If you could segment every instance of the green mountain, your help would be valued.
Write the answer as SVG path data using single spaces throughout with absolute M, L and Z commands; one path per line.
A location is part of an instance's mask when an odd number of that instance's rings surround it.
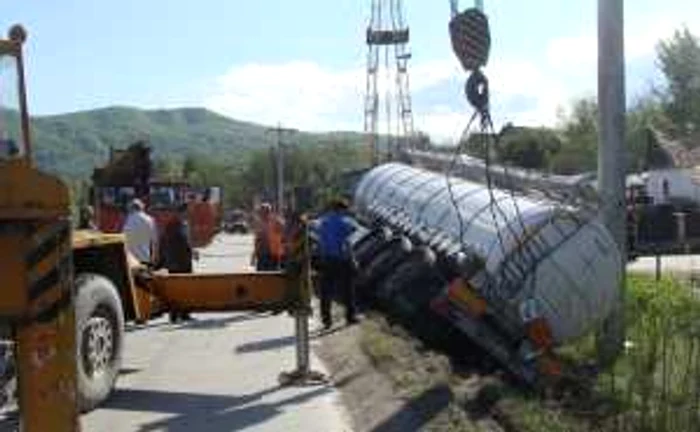
M 268 148 L 274 141 L 276 137 L 268 132 L 266 126 L 236 120 L 199 108 L 188 108 L 164 110 L 145 110 L 123 107 L 112 107 L 102 109 L 57 115 L 36 117 L 32 119 L 33 141 L 35 149 L 35 159 L 40 168 L 71 178 L 88 178 L 94 167 L 104 164 L 108 158 L 110 148 L 124 148 L 142 138 L 153 148 L 155 158 L 166 157 L 182 160 L 188 154 L 202 154 L 232 166 L 242 164 L 251 150 Z M 350 143 L 356 144 L 362 141 L 361 133 L 338 133 L 316 134 L 301 132 L 294 137 L 293 142 L 300 145 L 317 144 Z

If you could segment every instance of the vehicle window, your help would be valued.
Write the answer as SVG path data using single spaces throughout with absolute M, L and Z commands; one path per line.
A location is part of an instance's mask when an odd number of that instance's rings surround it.
M 149 207 L 153 209 L 173 208 L 181 202 L 177 189 L 170 186 L 156 186 L 151 188 L 149 200 Z
M 21 128 L 21 121 L 19 105 L 18 81 L 17 66 L 16 59 L 11 56 L 5 55 L 0 57 L 0 159 L 8 159 L 23 156 L 25 151 Z
M 121 187 L 117 189 L 117 200 L 116 205 L 126 209 L 131 201 L 136 197 L 135 190 L 133 187 Z
M 116 190 L 116 188 L 108 187 L 102 189 L 101 198 L 101 200 L 102 204 L 107 205 L 115 205 L 117 201 Z
M 100 189 L 99 195 L 102 205 L 119 207 L 125 209 L 126 209 L 128 205 L 135 197 L 135 189 L 132 187 L 105 187 Z

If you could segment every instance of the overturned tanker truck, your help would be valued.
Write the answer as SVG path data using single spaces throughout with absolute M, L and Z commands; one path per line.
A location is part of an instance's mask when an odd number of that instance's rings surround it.
M 354 190 L 354 205 L 363 228 L 352 239 L 353 248 L 360 270 L 357 281 L 360 293 L 392 308 L 413 321 L 436 320 L 464 334 L 514 374 L 532 385 L 541 378 L 561 374 L 561 366 L 555 354 L 555 348 L 591 332 L 610 312 L 616 300 L 621 273 L 620 255 L 612 237 L 601 223 L 583 211 L 554 202 L 514 195 L 507 191 L 490 189 L 483 185 L 396 163 L 388 163 L 374 168 L 362 176 Z

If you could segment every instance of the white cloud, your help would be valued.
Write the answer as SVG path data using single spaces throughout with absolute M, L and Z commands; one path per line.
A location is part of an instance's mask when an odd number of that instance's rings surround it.
M 432 138 L 438 142 L 444 142 L 451 143 L 456 142 L 462 134 L 468 122 L 471 115 L 467 110 L 457 111 L 452 107 L 444 105 L 438 105 L 432 107 L 417 115 L 415 122 L 417 130 L 426 131 L 431 134 Z
M 669 16 L 651 16 L 637 19 L 627 25 L 625 32 L 625 56 L 627 61 L 653 56 L 658 41 L 672 36 L 674 31 L 684 24 L 691 29 L 700 29 L 700 21 L 691 16 L 690 22 L 687 17 Z M 586 67 L 595 67 L 597 61 L 598 49 L 597 29 L 592 29 L 585 34 L 556 38 L 549 43 L 546 49 L 546 60 L 548 65 L 557 70 L 571 73 Z
M 547 65 L 558 70 L 566 69 L 567 70 L 579 68 L 583 65 L 587 65 L 594 64 L 597 58 L 597 41 L 595 35 L 581 35 L 575 36 L 556 38 L 549 43 L 546 49 L 546 57 Z
M 218 79 L 212 94 L 204 100 L 204 105 L 214 110 L 236 118 L 269 124 L 282 123 L 307 130 L 362 129 L 362 110 L 366 88 L 366 75 L 364 66 L 341 70 L 334 70 L 310 61 L 297 61 L 280 64 L 246 64 L 233 67 Z M 410 85 L 412 93 L 428 89 L 450 78 L 458 70 L 453 60 L 441 60 L 420 63 L 410 69 Z M 388 83 L 393 83 L 396 75 L 379 74 L 378 79 L 379 94 L 384 96 Z
M 494 91 L 494 100 L 506 100 L 518 97 L 529 97 L 536 101 L 528 110 L 502 113 L 501 120 L 526 125 L 552 125 L 558 121 L 558 112 L 565 111 L 571 100 L 580 97 L 595 96 L 597 86 L 597 34 L 595 29 L 588 34 L 562 37 L 551 40 L 545 50 L 544 63 L 537 64 L 532 61 L 499 61 L 491 72 L 492 80 L 499 85 Z M 653 57 L 656 45 L 660 39 L 668 38 L 683 20 L 671 17 L 657 17 L 646 19 L 637 19 L 625 30 L 625 56 L 628 63 L 641 60 L 650 62 Z M 628 93 L 633 94 L 640 89 L 628 88 Z M 699 26 L 694 26 L 686 21 L 691 30 Z
M 269 124 L 282 124 L 307 130 L 362 130 L 366 78 L 364 68 L 333 70 L 312 62 L 292 62 L 281 64 L 250 64 L 234 67 L 219 78 L 213 94 L 205 100 L 204 105 L 216 111 L 235 118 Z M 492 97 L 496 105 L 521 96 L 536 102 L 529 110 L 515 113 L 502 113 L 495 118 L 523 124 L 550 124 L 554 122 L 556 110 L 564 92 L 561 87 L 531 62 L 496 62 L 486 70 L 492 86 Z M 454 97 L 450 97 L 449 104 L 443 103 L 413 107 L 416 129 L 426 131 L 440 140 L 454 140 L 458 138 L 470 115 L 460 83 L 465 76 L 454 59 L 418 62 L 410 68 L 410 88 L 413 95 L 432 91 L 436 86 L 454 83 Z M 379 76 L 379 93 L 382 98 L 386 90 L 387 77 Z M 392 74 L 387 81 L 393 83 L 394 78 Z
M 462 74 L 460 66 L 456 59 L 449 59 L 418 62 L 409 66 L 411 85 L 411 90 L 416 92 L 428 89 L 451 78 Z
M 217 80 L 203 105 L 232 117 L 267 124 L 282 124 L 307 130 L 362 130 L 366 79 L 364 63 L 345 69 L 333 69 L 312 61 L 297 61 L 279 64 L 261 64 L 253 63 L 234 66 Z M 592 29 L 589 33 L 562 37 L 551 40 L 537 58 L 493 58 L 486 72 L 490 80 L 494 115 L 498 127 L 506 121 L 533 126 L 556 124 L 560 110 L 577 97 L 595 95 L 597 51 L 596 30 Z M 439 85 L 443 94 L 454 83 L 453 95 L 442 94 L 438 99 L 413 106 L 416 129 L 426 131 L 440 140 L 455 140 L 461 133 L 472 111 L 465 104 L 461 83 L 465 76 L 456 59 L 451 58 L 428 60 L 414 59 L 409 66 L 411 91 L 414 96 L 430 94 Z M 681 20 L 672 18 L 654 17 L 648 20 L 637 19 L 626 30 L 626 61 L 651 58 L 658 40 L 670 36 Z M 394 75 L 379 77 L 379 95 L 384 95 L 387 83 L 393 83 Z M 689 25 L 692 29 L 700 27 Z
M 287 125 L 307 129 L 322 129 L 327 126 L 334 127 L 336 121 L 342 121 L 346 105 L 356 106 L 355 98 L 360 98 L 363 93 L 364 81 L 361 69 L 354 69 L 335 71 L 324 68 L 314 62 L 292 62 L 283 64 L 248 64 L 231 68 L 228 72 L 219 78 L 214 94 L 205 100 L 205 106 L 233 117 L 268 124 L 282 122 Z

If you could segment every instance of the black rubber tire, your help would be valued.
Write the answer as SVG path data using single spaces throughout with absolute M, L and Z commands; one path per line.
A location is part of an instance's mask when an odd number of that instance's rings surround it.
M 9 340 L 2 339 L 4 340 L 0 340 L 0 411 L 6 408 L 11 403 L 16 401 L 17 379 L 15 364 L 14 348 Z
M 108 279 L 98 274 L 80 274 L 76 279 L 76 325 L 78 403 L 81 413 L 92 410 L 109 397 L 115 384 L 121 367 L 124 343 L 124 316 L 122 304 L 116 286 Z M 90 374 L 86 360 L 87 342 L 85 335 L 86 326 L 91 318 L 99 316 L 106 318 L 110 323 L 113 347 L 111 358 L 104 370 L 95 375 Z
M 389 240 L 392 236 L 391 231 L 385 227 L 377 228 L 369 231 L 355 242 L 352 246 L 358 253 L 369 244 L 377 241 L 384 242 Z
M 428 247 L 420 247 L 413 250 L 404 261 L 399 264 L 382 282 L 380 287 L 378 287 L 378 297 L 389 303 L 393 302 L 395 297 L 400 296 L 407 291 L 411 294 L 415 291 L 421 292 L 424 285 L 433 282 L 438 279 L 438 275 L 434 267 L 436 259 L 434 254 Z M 407 298 L 412 297 L 407 294 Z M 419 293 L 418 298 L 422 297 Z
M 383 245 L 381 249 L 366 266 L 360 266 L 360 272 L 357 281 L 357 286 L 364 290 L 374 291 L 385 277 L 396 267 L 401 263 L 412 250 L 413 246 L 407 238 L 402 237 L 396 237 Z
M 376 254 L 380 252 L 382 247 L 391 239 L 391 232 L 387 229 L 377 229 L 366 235 L 356 243 L 353 246 L 353 253 L 357 262 L 360 267 L 366 266 L 373 259 Z

